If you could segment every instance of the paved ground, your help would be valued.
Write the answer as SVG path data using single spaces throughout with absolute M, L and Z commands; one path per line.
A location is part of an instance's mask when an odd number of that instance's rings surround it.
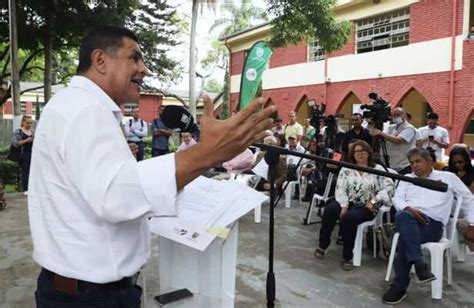
M 388 286 L 383 280 L 386 263 L 382 260 L 373 259 L 365 251 L 361 266 L 350 273 L 339 269 L 341 246 L 332 245 L 324 261 L 316 260 L 312 257 L 319 225 L 304 226 L 300 224 L 307 208 L 294 203 L 289 210 L 280 205 L 276 210 L 275 270 L 277 286 L 277 307 L 382 307 L 381 296 Z M 26 198 L 20 194 L 6 196 L 10 206 L 6 211 L 0 212 L 0 307 L 34 307 L 33 294 L 39 267 L 32 261 L 31 254 L 32 248 L 26 208 Z M 267 267 L 268 235 L 268 207 L 263 208 L 262 224 L 254 224 L 252 212 L 240 220 L 239 229 L 238 263 L 236 287 L 236 307 L 264 307 L 266 302 L 265 297 L 265 288 Z M 453 267 L 454 285 L 444 285 L 443 301 L 431 300 L 430 285 L 419 285 L 414 278 L 407 298 L 400 307 L 474 307 L 473 279 L 474 275 L 474 255 L 470 254 L 466 263 L 455 263 Z M 157 307 L 151 298 L 158 293 L 158 250 L 154 244 L 153 256 L 146 268 L 147 274 L 148 307 Z

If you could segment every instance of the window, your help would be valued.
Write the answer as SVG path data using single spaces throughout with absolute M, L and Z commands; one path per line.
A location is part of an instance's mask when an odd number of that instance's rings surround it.
M 137 105 L 139 104 L 133 103 L 128 103 L 124 105 L 124 116 L 132 116 L 132 109 L 139 106 Z
M 409 41 L 410 11 L 408 7 L 400 10 L 380 15 L 357 21 L 357 32 L 356 39 L 357 53 L 362 53 L 385 49 L 408 45 Z
M 315 40 L 308 42 L 308 60 L 309 62 L 313 62 L 317 61 L 324 60 L 325 56 L 325 52 L 321 46 L 319 45 L 319 41 Z
M 469 123 L 467 128 L 466 129 L 465 134 L 474 134 L 474 119 L 471 119 Z

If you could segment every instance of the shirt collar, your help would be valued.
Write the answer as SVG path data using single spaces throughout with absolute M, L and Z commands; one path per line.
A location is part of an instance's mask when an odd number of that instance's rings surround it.
M 91 92 L 100 99 L 101 103 L 102 101 L 106 107 L 112 111 L 119 124 L 122 120 L 122 115 L 121 110 L 117 104 L 112 100 L 108 94 L 104 91 L 94 82 L 88 78 L 83 76 L 74 76 L 69 83 L 70 87 L 74 87 L 84 89 Z

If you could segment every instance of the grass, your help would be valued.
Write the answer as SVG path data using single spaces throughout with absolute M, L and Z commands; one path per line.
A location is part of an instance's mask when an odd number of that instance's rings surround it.
M 19 192 L 17 188 L 17 185 L 13 184 L 6 184 L 4 188 L 4 193 L 12 193 Z

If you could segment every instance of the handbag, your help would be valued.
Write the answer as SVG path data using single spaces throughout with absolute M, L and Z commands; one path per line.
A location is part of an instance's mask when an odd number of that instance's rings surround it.
M 8 160 L 13 161 L 18 163 L 20 161 L 22 152 L 22 147 L 16 147 L 12 144 L 10 147 L 9 152 L 6 158 Z
M 388 259 L 390 255 L 393 237 L 396 232 L 396 227 L 394 223 L 385 223 L 375 228 L 377 242 L 381 252 L 382 252 L 382 256 L 381 257 L 385 259 Z

